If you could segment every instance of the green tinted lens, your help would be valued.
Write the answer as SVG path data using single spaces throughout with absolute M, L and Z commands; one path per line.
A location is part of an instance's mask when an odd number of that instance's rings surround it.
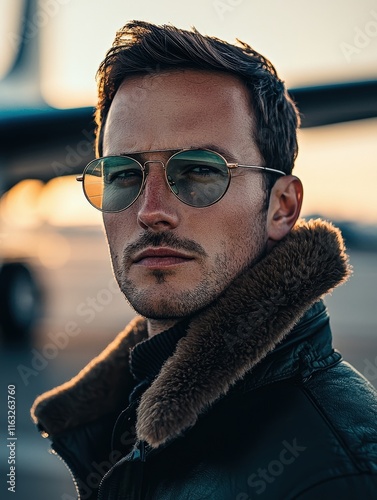
M 198 207 L 205 207 L 211 205 L 220 199 L 225 193 L 228 187 L 230 178 L 227 165 L 223 157 L 214 152 L 203 150 L 192 150 L 179 152 L 172 156 L 168 162 L 166 168 L 166 173 L 171 189 L 179 200 L 191 206 Z
M 115 212 L 123 210 L 128 207 L 137 199 L 143 184 L 143 173 L 141 167 L 134 159 L 128 157 L 114 156 L 110 157 L 100 158 L 91 162 L 85 170 L 83 184 L 86 197 L 93 206 L 104 212 Z

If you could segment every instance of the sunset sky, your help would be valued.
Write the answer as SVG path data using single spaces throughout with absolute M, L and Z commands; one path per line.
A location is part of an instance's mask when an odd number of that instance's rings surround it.
M 41 25 L 41 85 L 45 99 L 53 106 L 66 107 L 94 105 L 96 90 L 94 76 L 97 68 L 114 37 L 115 31 L 130 19 L 139 19 L 160 23 L 171 23 L 183 28 L 194 26 L 203 33 L 219 37 L 231 42 L 237 37 L 247 42 L 272 60 L 288 87 L 377 78 L 377 4 L 375 0 L 318 0 L 314 3 L 295 0 L 193 0 L 188 2 L 139 0 L 134 2 L 119 0 L 64 0 L 40 1 L 44 21 Z M 300 151 L 295 172 L 304 182 L 305 190 L 303 213 L 323 213 L 329 216 L 377 223 L 377 140 L 377 118 L 366 121 L 302 130 L 299 135 Z M 86 204 L 79 185 L 70 178 L 41 188 L 38 213 L 52 222 L 66 224 L 98 220 L 98 214 Z M 18 13 L 21 2 L 14 0 L 0 0 L 0 39 L 3 55 L 0 70 L 4 72 L 12 50 L 10 32 L 18 28 L 14 16 Z M 50 207 L 59 196 L 70 197 L 70 208 L 62 215 Z
M 350 80 L 377 76 L 377 2 L 373 0 L 319 0 L 312 2 L 297 0 L 195 0 L 179 2 L 168 0 L 157 1 L 145 0 L 132 1 L 116 0 L 83 0 L 78 1 L 64 0 L 64 4 L 43 30 L 42 49 L 43 62 L 42 69 L 45 94 L 51 102 L 57 105 L 72 105 L 93 104 L 95 97 L 94 74 L 100 61 L 111 44 L 117 29 L 130 20 L 139 19 L 162 24 L 171 23 L 183 28 L 194 26 L 203 33 L 221 38 L 231 42 L 238 38 L 248 43 L 272 60 L 288 86 L 306 85 L 343 79 Z

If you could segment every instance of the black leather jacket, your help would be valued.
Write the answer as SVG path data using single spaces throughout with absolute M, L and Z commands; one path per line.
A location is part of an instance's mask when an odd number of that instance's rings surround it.
M 126 375 L 128 342 L 137 343 L 145 326 L 140 319 L 133 323 L 119 341 L 96 360 L 92 367 L 65 385 L 37 399 L 33 412 L 39 426 L 52 440 L 52 447 L 65 461 L 73 474 L 81 499 L 238 500 L 260 499 L 377 499 L 377 393 L 371 385 L 332 349 L 328 315 L 322 301 L 316 302 L 286 336 L 279 337 L 279 320 L 283 326 L 288 322 L 285 308 L 294 309 L 305 296 L 305 282 L 293 299 L 279 298 L 278 293 L 283 286 L 276 272 L 268 288 L 269 301 L 263 303 L 269 314 L 265 324 L 259 321 L 262 300 L 253 271 L 239 280 L 233 289 L 218 301 L 215 306 L 192 322 L 188 335 L 179 342 L 175 353 L 164 365 L 159 376 L 145 392 L 140 401 L 124 410 L 131 387 Z M 278 267 L 282 269 L 290 290 L 296 286 L 279 256 Z M 319 285 L 315 280 L 323 263 L 305 280 L 310 280 L 309 293 Z M 258 354 L 270 338 L 278 340 L 267 353 Z M 246 281 L 248 301 L 243 306 L 239 293 Z M 200 361 L 186 364 L 187 350 Z M 242 372 L 240 367 L 254 357 L 256 361 Z M 327 267 L 323 272 L 326 276 L 330 273 Z

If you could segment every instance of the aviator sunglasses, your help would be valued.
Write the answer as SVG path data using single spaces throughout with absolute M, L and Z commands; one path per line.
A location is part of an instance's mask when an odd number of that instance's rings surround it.
M 174 195 L 182 202 L 190 206 L 200 208 L 207 207 L 219 201 L 225 194 L 229 186 L 231 177 L 231 171 L 236 168 L 250 168 L 281 175 L 287 175 L 282 171 L 262 166 L 229 163 L 220 153 L 206 149 L 183 149 L 173 154 L 165 163 L 159 160 L 149 160 L 141 163 L 131 156 L 149 153 L 170 152 L 174 150 L 158 150 L 134 153 L 130 156 L 126 155 L 101 157 L 90 162 L 84 170 L 82 176 L 77 177 L 77 181 L 82 181 L 84 193 L 90 204 L 102 212 L 119 212 L 128 208 L 135 202 L 142 192 L 146 182 L 150 165 L 157 162 L 163 167 L 167 184 Z

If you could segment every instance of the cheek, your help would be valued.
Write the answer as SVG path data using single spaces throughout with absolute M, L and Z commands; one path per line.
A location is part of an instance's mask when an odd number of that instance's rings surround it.
M 239 202 L 225 203 L 220 202 L 216 205 L 209 207 L 205 218 L 196 219 L 196 221 L 193 238 L 199 240 L 200 237 L 205 244 L 208 254 L 226 253 L 229 259 L 235 254 L 239 255 L 249 252 L 250 246 L 255 239 L 256 234 L 261 234 L 263 224 L 261 214 L 262 200 L 255 201 L 253 197 L 248 200 L 243 198 L 243 203 Z
M 116 229 L 117 223 L 116 225 L 116 220 L 113 214 L 108 214 L 104 213 L 103 216 L 103 222 L 106 235 L 108 242 L 111 243 L 113 236 L 116 235 Z
M 264 191 L 253 183 L 246 181 L 250 180 L 242 176 L 242 178 L 237 178 L 237 185 L 235 181 L 230 187 L 228 192 L 219 204 L 219 218 L 222 222 L 222 226 L 227 228 L 231 233 L 236 234 L 243 231 L 247 227 L 254 227 L 254 221 L 257 226 L 258 224 L 257 220 L 260 219 L 260 215 L 263 210 L 264 204 Z
M 217 246 L 220 241 L 230 254 L 243 258 L 244 254 L 248 255 L 251 251 L 256 250 L 256 252 L 266 238 L 266 221 L 267 213 L 264 209 L 264 191 L 261 189 L 255 189 L 255 183 L 251 188 L 243 187 L 230 193 L 228 198 L 224 198 L 217 208 L 218 212 L 209 216 L 210 223 L 207 228 L 208 234 L 213 234 L 213 240 L 217 242 Z
M 110 250 L 110 251 L 113 256 L 122 250 L 122 248 L 126 242 L 130 240 L 130 223 L 129 219 L 125 217 L 123 213 L 109 214 L 103 214 L 103 219 L 104 227 Z

